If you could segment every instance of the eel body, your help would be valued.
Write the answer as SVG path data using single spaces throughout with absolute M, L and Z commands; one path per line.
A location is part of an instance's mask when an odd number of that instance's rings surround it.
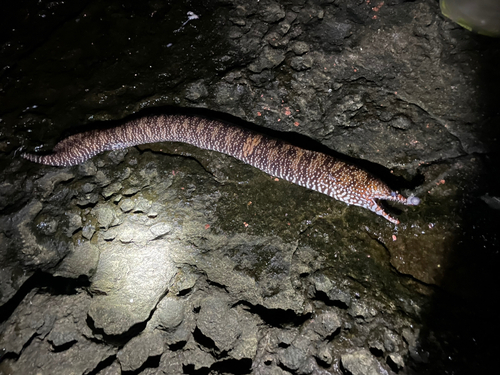
M 419 198 L 412 196 L 406 198 L 397 192 L 392 190 L 384 183 L 361 168 L 325 154 L 300 148 L 281 140 L 277 139 L 220 121 L 193 116 L 179 115 L 155 115 L 132 120 L 114 128 L 93 130 L 73 135 L 60 141 L 54 148 L 52 154 L 42 155 L 25 153 L 21 156 L 33 162 L 54 166 L 71 166 L 79 164 L 104 151 L 119 149 L 142 144 L 169 141 L 188 143 L 204 149 L 217 151 L 234 157 L 271 175 L 325 194 L 346 203 L 366 208 L 382 216 L 394 224 L 399 224 L 398 220 L 388 215 L 377 203 L 378 199 L 394 201 L 407 205 L 416 205 L 420 202 Z

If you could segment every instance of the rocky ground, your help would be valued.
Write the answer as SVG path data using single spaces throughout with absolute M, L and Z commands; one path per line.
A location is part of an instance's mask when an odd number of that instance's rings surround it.
M 498 288 L 499 245 L 498 102 L 500 44 L 497 40 L 474 35 L 442 17 L 436 1 L 247 0 L 108 2 L 82 0 L 70 2 L 28 2 L 8 6 L 1 21 L 0 145 L 0 374 L 421 374 L 487 374 L 496 363 L 499 330 L 495 295 Z M 231 157 L 181 144 L 156 144 L 104 153 L 77 167 L 61 168 L 36 165 L 18 157 L 21 149 L 48 151 L 65 135 L 87 129 L 110 126 L 131 115 L 151 112 L 196 113 L 229 121 L 349 160 L 375 173 L 401 192 L 419 196 L 423 202 L 417 207 L 384 206 L 402 222 L 398 227 L 373 213 L 274 178 Z

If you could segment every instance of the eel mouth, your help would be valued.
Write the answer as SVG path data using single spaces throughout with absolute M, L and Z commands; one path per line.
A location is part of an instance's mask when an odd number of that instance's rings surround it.
M 407 205 L 419 205 L 421 201 L 418 197 L 414 196 L 409 196 L 407 199 Z

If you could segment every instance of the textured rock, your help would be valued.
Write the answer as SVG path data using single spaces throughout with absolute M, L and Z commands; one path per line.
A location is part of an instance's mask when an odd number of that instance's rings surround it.
M 360 350 L 355 352 L 341 355 L 341 361 L 342 365 L 350 374 L 355 375 L 385 375 L 389 373 L 386 370 L 382 369 L 380 365 L 376 359 L 371 355 L 369 351 L 365 350 Z
M 315 317 L 312 323 L 312 328 L 321 338 L 325 338 L 334 335 L 341 326 L 341 322 L 338 316 L 334 312 L 330 311 L 325 311 L 327 312 L 322 313 Z
M 120 363 L 122 371 L 134 371 L 138 369 L 151 357 L 160 356 L 164 350 L 164 343 L 163 336 L 160 331 L 146 331 L 131 339 L 117 354 L 117 358 Z
M 306 353 L 303 350 L 292 345 L 287 348 L 283 350 L 279 357 L 280 357 L 280 361 L 287 369 L 294 370 L 298 370 L 301 365 L 306 361 L 307 357 Z
M 117 335 L 125 333 L 134 325 L 145 321 L 150 315 L 152 310 L 164 293 L 175 273 L 175 269 L 169 257 L 168 246 L 157 244 L 150 244 L 142 248 L 132 245 L 122 245 L 117 243 L 109 246 L 102 251 L 91 289 L 95 295 L 89 310 L 89 316 L 93 319 L 95 327 L 102 328 L 105 333 L 111 335 Z
M 173 329 L 180 325 L 184 319 L 185 309 L 184 304 L 181 300 L 173 298 L 165 297 L 159 303 L 156 310 L 155 315 L 159 327 L 166 330 Z
M 110 347 L 100 345 L 89 340 L 77 343 L 66 350 L 58 352 L 52 352 L 48 343 L 36 340 L 25 349 L 21 357 L 14 363 L 10 364 L 12 373 L 33 374 L 38 372 L 40 368 L 47 369 L 49 373 L 66 373 L 70 368 L 72 372 L 78 374 L 86 374 L 95 370 L 101 362 L 103 362 L 115 354 L 114 350 Z M 39 354 L 44 352 L 44 356 Z
M 62 182 L 68 181 L 76 176 L 72 173 L 61 171 L 51 171 L 43 176 L 43 177 L 37 180 L 35 184 L 36 188 L 40 190 L 44 198 L 48 197 L 54 190 L 55 186 Z
M 254 73 L 259 73 L 266 69 L 270 69 L 276 67 L 284 61 L 285 55 L 283 51 L 273 49 L 273 48 L 266 47 L 261 55 L 258 60 L 248 66 L 248 69 Z
M 199 315 L 197 319 L 197 325 L 203 335 L 211 339 L 219 351 L 228 351 L 232 349 L 242 332 L 237 311 L 229 307 L 228 300 L 221 296 L 206 297 L 201 303 Z
M 153 235 L 157 238 L 169 233 L 171 230 L 172 229 L 170 225 L 166 223 L 157 223 L 150 227 L 150 229 L 149 229 Z
M 88 277 L 92 277 L 97 268 L 100 253 L 97 247 L 89 242 L 86 241 L 79 245 L 77 250 L 71 251 L 62 261 L 57 267 L 53 274 L 54 276 L 58 276 L 70 278 L 77 278 L 83 275 Z
M 0 346 L 5 354 L 19 356 L 15 362 L 7 360 L 14 373 L 35 373 L 37 368 L 44 368 L 53 373 L 64 372 L 64 366 L 71 366 L 77 374 L 92 371 L 100 362 L 114 353 L 112 348 L 94 343 L 85 336 L 91 334 L 86 327 L 86 313 L 90 300 L 86 294 L 53 296 L 46 294 L 38 294 L 34 291 L 28 294 L 26 302 L 21 303 L 16 309 L 15 313 L 0 327 Z
M 490 291 L 498 289 L 498 211 L 493 203 L 498 194 L 497 117 L 499 77 L 497 44 L 457 27 L 440 15 L 436 1 L 361 2 L 356 0 L 334 1 L 219 0 L 204 2 L 29 2 L 12 2 L 0 56 L 3 62 L 0 125 L 0 350 L 3 372 L 26 374 L 120 374 L 122 363 L 136 373 L 356 374 L 495 373 L 498 349 L 493 318 L 497 310 Z M 132 115 L 178 112 L 211 116 L 253 128 L 315 150 L 342 154 L 371 169 L 396 189 L 414 191 L 423 201 L 417 210 L 392 211 L 402 220 L 398 228 L 386 226 L 357 208 L 347 208 L 317 194 L 270 177 L 231 158 L 177 144 L 155 144 L 105 154 L 76 167 L 56 169 L 28 164 L 18 158 L 21 151 L 49 151 L 64 136 L 92 128 L 106 128 Z M 162 336 L 163 353 L 152 357 L 140 347 L 141 338 L 157 329 Z M 212 307 L 231 323 L 233 333 L 208 310 Z M 218 296 L 226 305 L 218 307 L 203 300 Z M 144 345 L 159 354 L 160 339 Z
M 305 56 L 297 56 L 293 58 L 292 59 L 290 63 L 291 66 L 294 70 L 299 71 L 310 69 L 313 65 L 314 60 L 313 60 L 312 56 L 307 55 Z
M 68 346 L 82 339 L 80 336 L 74 329 L 74 325 L 69 322 L 66 324 L 60 324 L 54 327 L 46 337 L 47 341 L 52 344 L 54 350 L 58 350 L 64 346 Z
M 112 224 L 116 224 L 117 222 L 117 217 L 115 211 L 111 208 L 108 206 L 100 205 L 93 209 L 92 212 L 95 216 L 101 228 L 108 229 Z

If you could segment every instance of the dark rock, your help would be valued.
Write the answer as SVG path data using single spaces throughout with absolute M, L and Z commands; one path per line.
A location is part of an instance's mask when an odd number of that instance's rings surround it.
M 122 184 L 118 182 L 114 183 L 113 183 L 107 186 L 103 189 L 101 194 L 106 198 L 108 198 L 113 195 L 119 192 L 122 188 Z
M 192 84 L 187 88 L 185 96 L 188 100 L 195 102 L 197 102 L 201 99 L 207 97 L 208 93 L 207 89 L 203 81 L 199 81 Z
M 325 338 L 334 334 L 341 326 L 341 322 L 338 316 L 332 311 L 327 311 L 322 313 L 315 317 L 311 325 L 313 330 L 320 335 L 321 338 Z
M 127 156 L 128 150 L 126 149 L 120 149 L 118 150 L 114 150 L 108 153 L 108 155 L 107 155 L 111 162 L 116 165 L 120 164 L 125 158 L 126 154 Z
M 298 370 L 301 365 L 303 365 L 307 358 L 306 354 L 303 350 L 296 347 L 292 345 L 282 351 L 279 356 L 280 361 L 287 369 L 294 370 Z
M 308 52 L 309 52 L 310 48 L 308 44 L 304 42 L 300 41 L 296 41 L 298 42 L 294 42 L 291 47 L 293 51 L 295 54 L 300 56 Z
M 271 23 L 279 21 L 285 17 L 285 12 L 282 6 L 278 2 L 270 1 L 264 1 L 260 8 L 258 12 L 259 18 L 264 21 Z
M 72 173 L 61 171 L 51 171 L 36 181 L 35 184 L 36 188 L 39 189 L 43 197 L 48 197 L 54 190 L 57 185 L 63 182 L 73 179 L 76 176 Z
M 79 165 L 78 168 L 79 175 L 80 174 L 84 176 L 96 176 L 98 170 L 94 163 L 90 160 L 84 163 Z
M 72 344 L 76 342 L 80 339 L 80 335 L 74 330 L 74 326 L 71 324 L 65 325 L 67 326 L 61 325 L 56 326 L 58 327 L 54 327 L 46 337 L 47 341 L 51 343 L 56 351 L 62 347 L 67 347 Z
M 131 339 L 117 354 L 117 358 L 120 363 L 122 371 L 134 371 L 140 368 L 149 358 L 159 356 L 164 352 L 164 341 L 163 336 L 160 331 L 153 330 L 155 331 L 146 331 Z
M 269 69 L 274 68 L 281 64 L 285 58 L 285 54 L 283 51 L 275 49 L 269 47 L 265 47 L 262 53 L 258 59 L 253 63 L 248 66 L 249 70 L 254 73 L 260 73 L 265 69 Z
M 316 291 L 324 293 L 328 299 L 334 302 L 341 302 L 344 306 L 349 307 L 351 304 L 351 297 L 349 293 L 339 288 L 329 279 L 325 275 L 319 274 L 321 275 L 316 275 L 313 279 L 314 284 Z
M 92 242 L 85 241 L 78 247 L 78 251 L 73 251 L 64 258 L 53 273 L 54 276 L 59 276 L 69 278 L 77 278 L 83 275 L 91 278 L 96 271 L 99 259 L 99 251 L 96 246 L 91 243 Z
M 370 321 L 377 315 L 377 311 L 372 307 L 369 306 L 361 301 L 357 301 L 352 303 L 348 311 L 350 315 L 354 317 L 358 317 L 362 318 L 366 321 Z
M 184 319 L 184 303 L 179 299 L 164 297 L 160 302 L 157 307 L 155 314 L 158 324 L 160 328 L 168 330 L 173 329 L 180 325 Z
M 204 335 L 212 340 L 219 351 L 227 351 L 231 350 L 242 333 L 241 327 L 239 323 L 238 314 L 235 310 L 230 308 L 226 299 L 216 296 L 206 298 L 201 302 L 200 311 L 197 320 L 197 326 Z
M 290 62 L 290 66 L 295 70 L 300 71 L 310 69 L 312 66 L 314 61 L 312 57 L 313 56 L 307 55 L 305 56 L 297 56 L 292 58 Z

